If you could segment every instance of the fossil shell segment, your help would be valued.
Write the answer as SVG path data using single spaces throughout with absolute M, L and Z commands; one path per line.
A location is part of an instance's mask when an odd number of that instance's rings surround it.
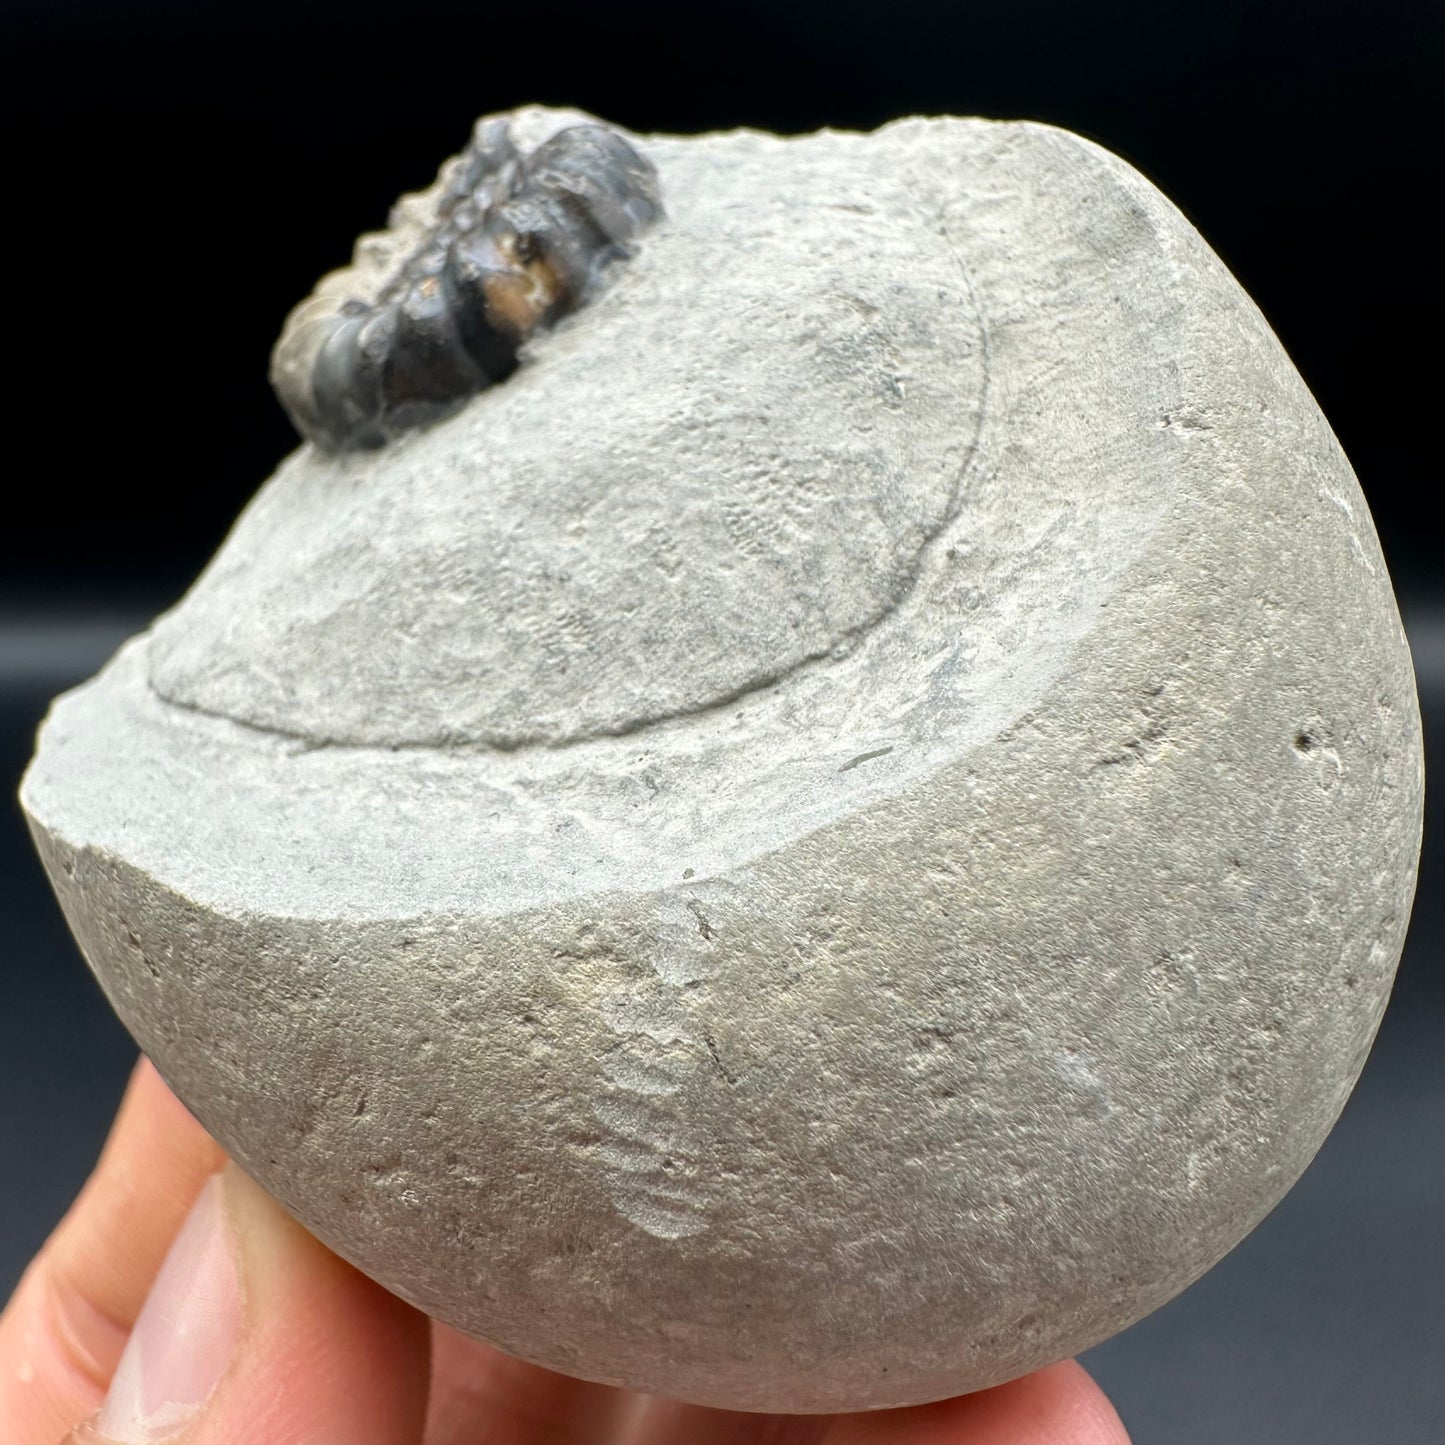
M 505 116 L 479 120 L 468 148 L 445 164 L 432 191 L 399 201 L 389 231 L 361 237 L 351 267 L 328 275 L 288 319 L 272 357 L 272 385 L 299 431 L 327 450 L 381 446 L 391 436 L 446 415 L 476 392 L 510 375 L 521 343 L 596 293 L 608 265 L 631 254 L 631 241 L 662 214 L 654 170 L 618 132 L 588 121 L 562 127 L 526 155 L 518 152 Z
M 265 486 L 187 599 L 51 712 L 22 795 L 70 925 L 119 1013 L 187 1103 L 239 1161 L 338 1252 L 434 1315 L 549 1368 L 736 1408 L 808 1411 L 901 1405 L 992 1384 L 1088 1346 L 1167 1300 L 1243 1237 L 1304 1168 L 1345 1101 L 1383 1009 L 1408 916 L 1420 828 L 1420 735 L 1409 657 L 1367 509 L 1337 442 L 1260 314 L 1185 219 L 1134 170 L 1086 141 L 1047 126 L 906 120 L 869 135 L 630 137 L 668 204 L 641 247 L 505 381 L 375 451 L 301 447 Z M 530 109 L 507 119 L 519 155 L 587 117 Z

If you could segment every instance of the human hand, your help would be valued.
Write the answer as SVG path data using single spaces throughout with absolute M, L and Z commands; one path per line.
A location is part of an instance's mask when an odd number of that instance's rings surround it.
M 832 1416 L 762 1416 L 702 1408 L 566 1378 L 502 1355 L 430 1321 L 331 1254 L 240 1173 L 144 1062 L 138 1066 L 101 1160 L 78 1200 L 27 1272 L 0 1321 L 0 1438 L 9 1445 L 114 1441 L 126 1445 L 673 1445 L 1129 1445 L 1116 1413 L 1079 1365 L 1068 1361 L 992 1390 L 912 1409 Z

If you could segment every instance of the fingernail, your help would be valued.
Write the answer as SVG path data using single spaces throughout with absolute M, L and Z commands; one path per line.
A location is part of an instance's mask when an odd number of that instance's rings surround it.
M 166 1258 L 141 1311 L 93 1428 L 98 1435 L 119 1445 L 156 1445 L 177 1435 L 198 1414 L 216 1388 L 231 1359 L 241 1320 L 241 1292 L 232 1238 L 223 1203 L 219 1175 L 205 1184 Z

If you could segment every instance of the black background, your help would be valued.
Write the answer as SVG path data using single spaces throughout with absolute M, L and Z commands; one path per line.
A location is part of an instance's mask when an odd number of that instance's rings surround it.
M 1217 3 L 1209 7 L 1045 1 L 859 3 L 556 4 L 499 10 L 474 4 L 9 1 L 0 16 L 0 99 L 6 122 L 8 280 L 7 525 L 0 534 L 0 745 L 5 776 L 17 780 L 47 696 L 92 671 L 119 638 L 177 596 L 292 439 L 265 383 L 266 354 L 285 313 L 403 191 L 425 185 L 479 113 L 530 101 L 578 105 L 637 129 L 868 127 L 899 114 L 945 112 L 1050 120 L 1087 134 L 1134 162 L 1186 210 L 1269 316 L 1349 452 L 1374 511 L 1412 635 L 1428 719 L 1437 737 L 1445 709 L 1445 605 L 1432 503 L 1440 482 L 1440 205 L 1445 8 L 1435 3 Z M 1443 1411 L 1442 1262 L 1441 861 L 1431 851 L 1395 1003 L 1354 1103 L 1304 1183 L 1246 1244 L 1182 1299 L 1089 1357 L 1141 1441 L 1438 1441 Z M 84 1174 L 131 1054 L 68 941 L 11 803 L 0 825 L 0 1296 Z

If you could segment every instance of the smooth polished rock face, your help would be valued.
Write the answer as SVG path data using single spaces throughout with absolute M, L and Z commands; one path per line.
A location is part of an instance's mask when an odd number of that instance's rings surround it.
M 1256 309 L 1180 214 L 1127 165 L 1077 137 L 1038 125 L 909 119 L 870 135 L 643 137 L 668 213 L 601 297 L 544 339 L 509 381 L 380 452 L 332 457 L 304 447 L 279 468 L 188 598 L 50 714 L 23 796 L 72 929 L 120 1014 L 184 1100 L 245 1167 L 337 1251 L 436 1316 L 551 1369 L 735 1408 L 810 1411 L 902 1405 L 992 1384 L 1089 1346 L 1164 1302 L 1237 1243 L 1303 1170 L 1346 1100 L 1382 1012 L 1408 917 L 1421 820 L 1420 733 L 1409 658 L 1368 511 L 1331 431 Z M 530 110 L 517 125 L 537 137 L 576 115 Z

